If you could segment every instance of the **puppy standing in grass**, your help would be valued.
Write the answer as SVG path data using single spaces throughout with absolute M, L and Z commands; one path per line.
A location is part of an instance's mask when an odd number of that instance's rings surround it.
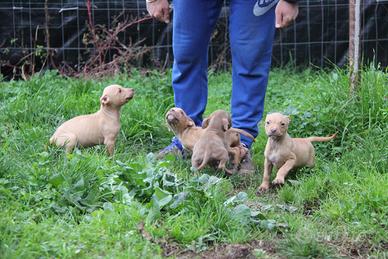
M 336 134 L 328 137 L 291 138 L 287 132 L 290 121 L 289 117 L 279 113 L 273 113 L 267 115 L 265 122 L 265 129 L 268 139 L 264 154 L 265 158 L 264 165 L 263 181 L 259 188 L 259 192 L 263 192 L 269 189 L 270 185 L 270 176 L 273 166 L 277 166 L 278 170 L 276 177 L 272 183 L 276 185 L 280 184 L 284 184 L 285 178 L 291 169 L 304 166 L 313 167 L 315 160 L 315 153 L 314 148 L 311 142 L 321 142 L 328 141 L 334 138 Z
M 234 173 L 225 167 L 229 159 L 228 147 L 228 143 L 226 139 L 225 132 L 231 127 L 231 123 L 229 114 L 222 110 L 218 110 L 214 112 L 202 122 L 205 129 L 200 138 L 194 146 L 193 151 L 192 160 L 191 158 L 192 165 L 195 169 L 199 170 L 205 167 L 209 162 L 218 161 L 218 168 L 224 171 L 229 174 Z
M 131 88 L 125 88 L 119 85 L 110 85 L 105 88 L 100 99 L 100 110 L 92 114 L 78 116 L 65 122 L 60 126 L 58 128 L 50 139 L 50 143 L 55 144 L 60 147 L 65 147 L 66 152 L 72 152 L 75 146 L 88 147 L 100 144 L 106 144 L 108 155 L 113 155 L 114 151 L 115 141 L 120 129 L 120 109 L 125 104 L 133 97 L 135 91 Z

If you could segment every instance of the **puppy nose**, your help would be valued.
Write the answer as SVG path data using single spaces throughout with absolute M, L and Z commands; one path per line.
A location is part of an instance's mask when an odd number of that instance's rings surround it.
M 175 118 L 172 114 L 168 114 L 167 116 L 167 120 L 170 122 L 172 122 Z
M 276 128 L 272 128 L 270 131 L 272 132 L 270 133 L 275 133 L 276 132 Z

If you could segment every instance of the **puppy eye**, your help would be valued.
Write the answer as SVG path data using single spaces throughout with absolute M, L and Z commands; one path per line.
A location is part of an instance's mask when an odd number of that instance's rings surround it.
M 271 123 L 268 121 L 266 121 L 266 124 L 269 125 Z
M 119 93 L 123 92 L 121 91 L 123 90 L 119 89 Z
M 283 122 L 282 121 L 281 126 L 285 126 L 285 123 Z

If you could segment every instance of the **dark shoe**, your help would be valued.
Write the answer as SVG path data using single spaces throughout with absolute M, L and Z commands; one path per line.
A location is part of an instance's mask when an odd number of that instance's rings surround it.
M 249 176 L 247 175 L 252 175 L 254 174 L 256 169 L 252 161 L 252 159 L 251 154 L 249 149 L 246 154 L 240 164 L 239 171 L 238 169 L 238 174 L 244 175 Z
M 174 137 L 173 136 L 171 144 L 159 151 L 156 157 L 159 159 L 164 158 L 166 155 L 171 154 L 172 154 L 178 157 L 182 157 L 184 154 L 184 150 L 182 145 L 178 138 Z

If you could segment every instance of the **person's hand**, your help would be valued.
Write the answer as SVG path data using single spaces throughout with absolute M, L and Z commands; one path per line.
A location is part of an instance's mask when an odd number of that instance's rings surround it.
M 148 2 L 147 0 L 146 4 L 147 10 L 151 17 L 155 18 L 160 21 L 167 23 L 171 22 L 170 21 L 170 13 L 169 4 L 167 0 L 154 0 L 156 1 Z
M 286 27 L 295 20 L 298 15 L 299 9 L 297 4 L 292 4 L 287 2 L 283 0 L 280 0 L 275 10 L 276 20 L 275 28 L 282 28 Z

